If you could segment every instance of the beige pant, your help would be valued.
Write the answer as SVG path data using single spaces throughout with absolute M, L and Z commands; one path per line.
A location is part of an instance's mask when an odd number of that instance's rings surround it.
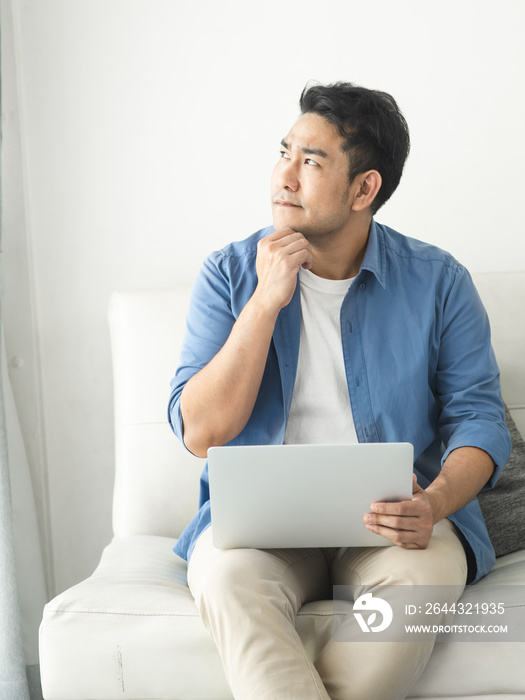
M 423 670 L 430 656 L 434 642 L 363 642 L 331 639 L 314 662 L 309 659 L 293 624 L 299 608 L 308 601 L 332 598 L 332 585 L 358 585 L 371 592 L 378 586 L 402 584 L 444 586 L 443 602 L 454 603 L 466 584 L 467 564 L 463 547 L 450 521 L 444 520 L 436 525 L 428 547 L 424 550 L 406 550 L 395 546 L 372 548 L 258 550 L 254 549 L 219 550 L 213 547 L 210 528 L 199 537 L 188 567 L 188 582 L 200 613 L 218 648 L 229 684 L 236 699 L 279 700 L 399 700 L 404 698 Z

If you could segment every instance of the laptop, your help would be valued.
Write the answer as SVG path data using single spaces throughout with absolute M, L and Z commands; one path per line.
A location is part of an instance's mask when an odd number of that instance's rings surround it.
M 410 443 L 360 443 L 348 445 L 291 445 L 211 447 L 208 451 L 208 462 L 213 541 L 216 548 L 277 548 L 371 546 L 387 546 L 392 544 L 388 539 L 367 530 L 362 516 L 370 511 L 371 502 L 410 500 L 412 496 L 413 447 Z

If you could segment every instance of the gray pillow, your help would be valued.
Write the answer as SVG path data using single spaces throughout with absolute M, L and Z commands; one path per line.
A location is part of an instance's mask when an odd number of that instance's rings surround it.
M 478 497 L 491 541 L 498 557 L 518 550 L 525 549 L 525 443 L 506 407 L 506 423 L 512 439 L 512 450 L 510 458 L 501 475 L 494 489 L 480 493 Z

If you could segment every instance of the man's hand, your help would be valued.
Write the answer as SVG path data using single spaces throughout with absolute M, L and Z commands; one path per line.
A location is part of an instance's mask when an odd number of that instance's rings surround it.
M 310 268 L 313 260 L 311 246 L 303 235 L 289 227 L 285 227 L 274 232 L 259 241 L 256 263 L 256 268 L 258 279 L 258 284 L 255 296 L 266 305 L 278 312 L 291 301 L 297 282 L 297 275 L 300 267 Z
M 411 501 L 391 502 L 378 502 L 371 505 L 371 513 L 365 515 L 363 519 L 368 529 L 390 540 L 399 547 L 410 549 L 426 549 L 432 534 L 434 521 L 432 505 L 428 494 L 418 485 L 416 476 L 413 474 L 413 495 Z
M 414 474 L 413 481 L 413 496 L 411 501 L 404 501 L 397 503 L 372 503 L 370 513 L 365 515 L 363 519 L 368 529 L 381 535 L 403 548 L 426 548 L 432 534 L 433 525 L 463 507 L 477 495 L 490 478 L 495 468 L 494 462 L 490 455 L 480 448 L 466 446 L 454 449 L 448 456 L 439 474 L 426 490 L 421 489 Z
M 200 457 L 205 457 L 210 446 L 223 445 L 235 438 L 243 429 L 251 416 L 258 394 L 277 317 L 281 309 L 291 301 L 297 282 L 297 276 L 300 266 L 309 267 L 312 263 L 312 251 L 310 245 L 303 235 L 290 228 L 283 228 L 262 239 L 258 246 L 256 265 L 258 280 L 257 288 L 235 322 L 227 341 L 210 362 L 187 382 L 181 397 L 181 408 L 184 430 L 184 443 L 191 452 Z

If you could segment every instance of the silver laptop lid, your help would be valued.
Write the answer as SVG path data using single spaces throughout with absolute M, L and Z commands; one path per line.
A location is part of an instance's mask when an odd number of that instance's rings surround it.
M 362 443 L 349 445 L 310 445 L 230 446 L 209 448 L 208 459 L 211 510 L 214 546 L 221 548 L 236 548 L 243 547 L 266 548 L 356 546 L 387 546 L 392 542 L 367 530 L 362 518 L 369 511 L 371 502 L 409 500 L 412 496 L 413 447 L 410 443 Z

